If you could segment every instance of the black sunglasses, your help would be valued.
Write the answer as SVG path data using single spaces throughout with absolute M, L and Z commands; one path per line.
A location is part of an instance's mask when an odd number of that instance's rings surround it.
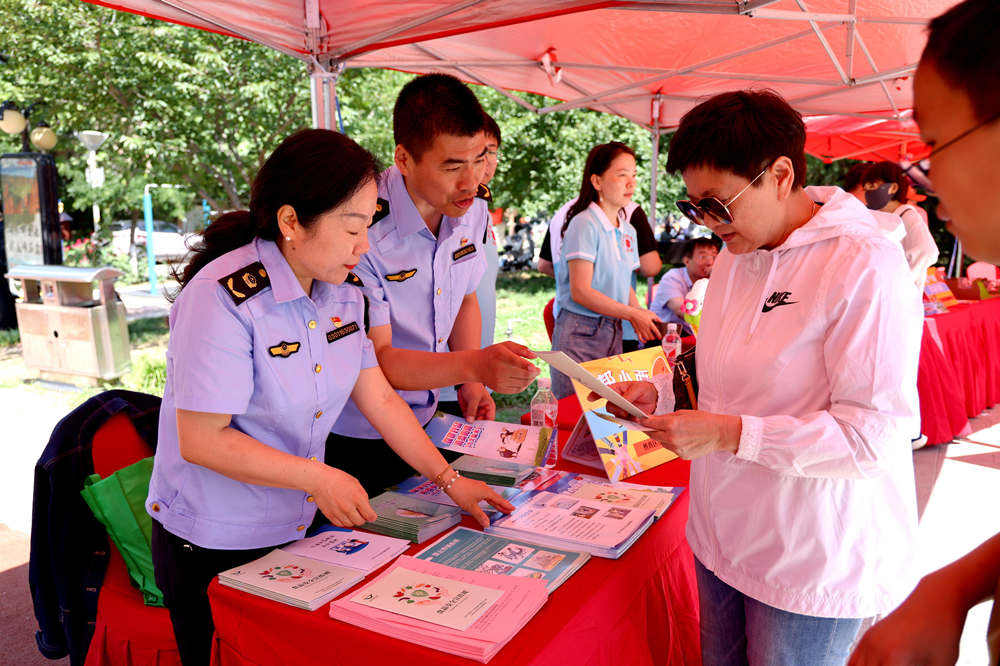
M 689 219 L 696 224 L 704 225 L 704 215 L 710 215 L 722 222 L 730 225 L 733 221 L 733 216 L 728 207 L 758 180 L 767 170 L 771 166 L 769 164 L 739 192 L 725 202 L 713 196 L 704 198 L 696 202 L 689 200 L 677 200 L 676 204 L 679 210 Z

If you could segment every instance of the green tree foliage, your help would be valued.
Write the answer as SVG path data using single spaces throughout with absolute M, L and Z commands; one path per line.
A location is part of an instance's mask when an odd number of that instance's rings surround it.
M 0 47 L 8 62 L 0 67 L 0 99 L 45 103 L 32 114 L 32 120 L 47 119 L 61 136 L 55 154 L 65 187 L 64 198 L 70 208 L 85 209 L 95 201 L 115 217 L 140 217 L 143 186 L 148 183 L 174 183 L 187 186 L 181 192 L 156 191 L 157 217 L 172 217 L 203 197 L 217 210 L 245 206 L 252 175 L 270 149 L 288 132 L 309 124 L 309 84 L 300 61 L 244 41 L 140 17 L 73 0 L 0 0 L 0 13 L 5 17 Z M 87 152 L 72 134 L 84 129 L 102 130 L 111 136 L 97 155 L 108 176 L 104 187 L 92 191 L 83 177 Z M 17 142 L 2 134 L 0 149 L 18 150 Z M 160 214 L 165 206 L 172 215 Z

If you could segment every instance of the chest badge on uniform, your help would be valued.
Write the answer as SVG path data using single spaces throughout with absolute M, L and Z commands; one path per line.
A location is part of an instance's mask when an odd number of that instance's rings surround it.
M 627 236 L 624 239 L 624 243 L 627 250 L 631 251 L 632 247 L 631 238 Z
M 262 262 L 255 262 L 219 279 L 219 283 L 223 285 L 237 305 L 270 286 L 270 281 Z
M 369 227 L 378 222 L 389 214 L 390 210 L 388 200 L 379 197 L 377 200 L 376 210 L 369 225 Z
M 353 321 L 345 325 L 342 324 L 339 317 L 331 317 L 335 326 L 333 330 L 327 332 L 326 336 L 328 343 L 331 343 L 357 332 L 361 329 L 360 328 L 357 322 Z
M 417 272 L 416 268 L 406 270 L 402 270 L 396 273 L 388 274 L 384 276 L 386 280 L 393 282 L 403 282 L 414 276 Z
M 289 342 L 283 341 L 278 344 L 268 348 L 269 354 L 273 357 L 281 357 L 286 358 L 300 350 L 300 342 Z
M 470 243 L 468 238 L 463 237 L 460 242 L 460 248 L 453 253 L 453 261 L 457 261 L 475 253 L 477 250 L 475 245 Z

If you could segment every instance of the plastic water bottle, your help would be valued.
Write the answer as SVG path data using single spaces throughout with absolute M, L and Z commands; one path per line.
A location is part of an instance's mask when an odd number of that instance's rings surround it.
M 538 377 L 538 390 L 531 400 L 530 407 L 531 425 L 551 428 L 555 431 L 558 408 L 558 403 L 551 391 L 551 380 L 547 377 Z M 551 468 L 556 465 L 558 458 L 558 446 L 554 441 L 553 446 L 549 447 L 544 463 L 544 468 Z
M 661 344 L 670 367 L 673 368 L 676 364 L 676 360 L 682 350 L 682 342 L 680 333 L 677 323 L 667 323 L 667 329 L 665 334 L 662 339 Z

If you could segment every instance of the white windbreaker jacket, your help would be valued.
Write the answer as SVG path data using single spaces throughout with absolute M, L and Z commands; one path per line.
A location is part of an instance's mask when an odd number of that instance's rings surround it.
M 823 208 L 777 248 L 737 256 L 723 250 L 715 263 L 702 315 L 696 360 L 700 387 L 699 408 L 708 412 L 742 415 L 742 431 L 737 454 L 718 452 L 692 461 L 691 506 L 686 536 L 696 557 L 723 581 L 756 600 L 790 612 L 823 617 L 869 617 L 895 608 L 914 585 L 909 562 L 916 529 L 916 504 L 910 439 L 918 432 L 917 369 L 923 319 L 922 307 L 900 245 L 887 236 L 877 217 L 852 196 L 835 187 L 811 187 L 806 190 Z

